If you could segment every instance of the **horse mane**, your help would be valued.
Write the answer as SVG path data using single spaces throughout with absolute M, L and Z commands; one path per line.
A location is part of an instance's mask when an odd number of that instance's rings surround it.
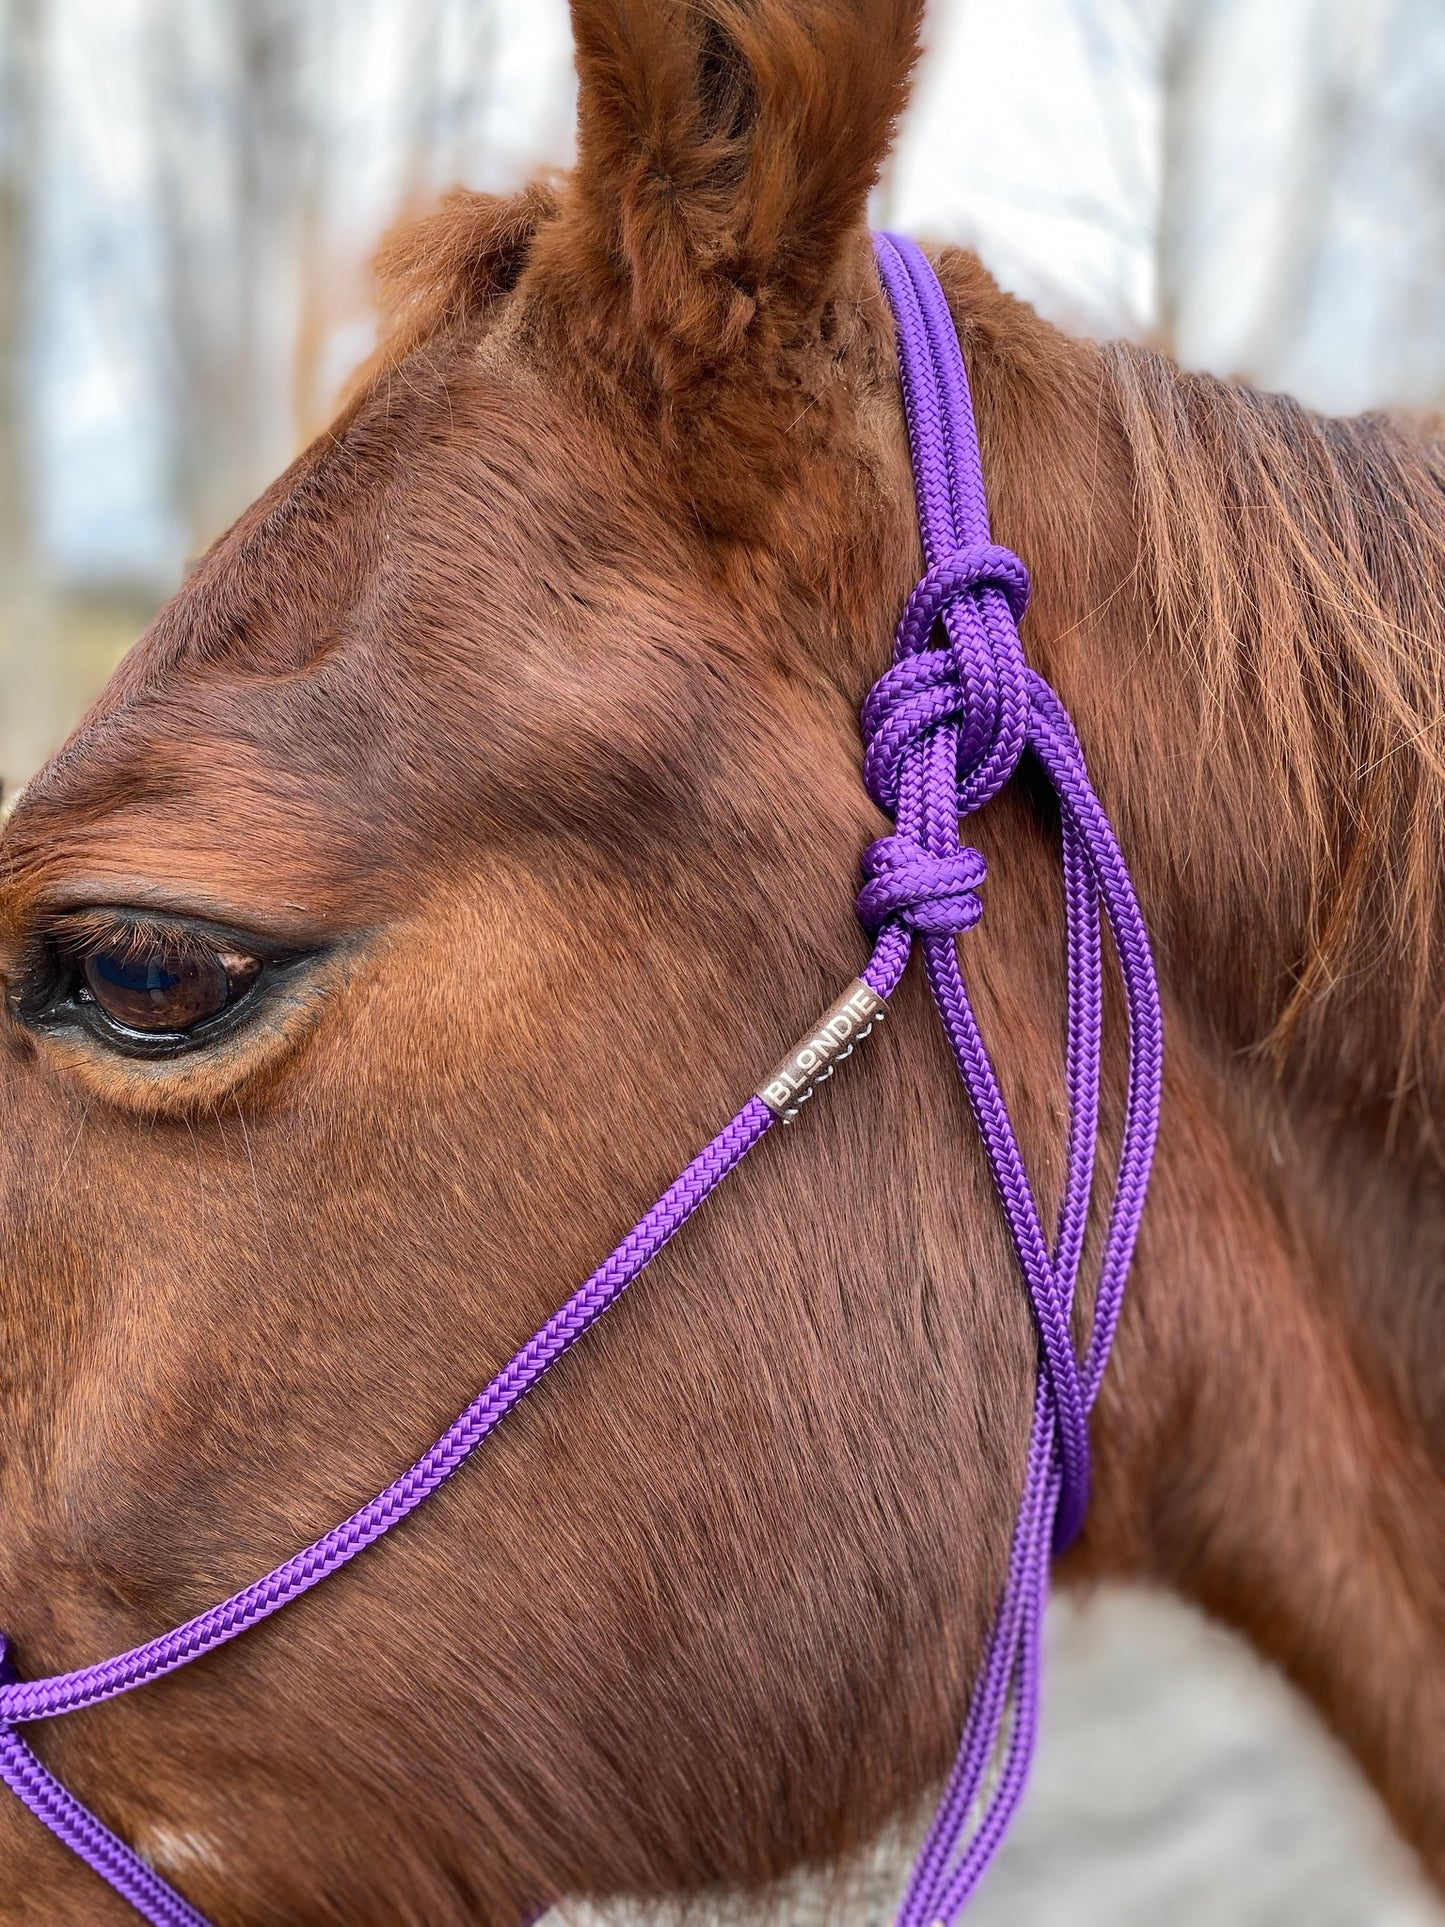
M 1159 353 L 1117 343 L 1103 350 L 1110 394 L 1131 455 L 1141 592 L 1160 642 L 1186 666 L 1203 699 L 1198 713 L 1199 772 L 1206 771 L 1232 731 L 1248 739 L 1257 774 L 1256 808 L 1274 807 L 1298 836 L 1308 893 L 1310 940 L 1269 1041 L 1281 1059 L 1303 1038 L 1306 1017 L 1355 994 L 1375 973 L 1388 972 L 1401 1020 L 1395 1105 L 1419 1079 L 1440 1004 L 1437 977 L 1442 915 L 1439 854 L 1445 823 L 1445 447 L 1440 425 L 1381 414 L 1330 420 L 1285 397 L 1181 370 Z

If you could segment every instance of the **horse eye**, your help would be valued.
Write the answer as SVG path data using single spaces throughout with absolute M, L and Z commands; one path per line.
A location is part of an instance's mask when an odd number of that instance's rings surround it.
M 131 1030 L 152 1033 L 184 1033 L 217 1015 L 250 987 L 261 969 L 260 958 L 193 940 L 133 929 L 89 950 L 83 960 L 81 997 L 96 1004 L 112 1021 Z

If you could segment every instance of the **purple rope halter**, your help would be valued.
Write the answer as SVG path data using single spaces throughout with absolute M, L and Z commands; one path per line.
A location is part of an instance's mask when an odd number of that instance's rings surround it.
M 1148 938 L 1126 869 L 1062 705 L 1024 660 L 1017 631 L 1029 584 L 1019 559 L 990 543 L 978 444 L 961 351 L 943 294 L 923 254 L 907 239 L 878 236 L 877 261 L 895 319 L 927 572 L 904 609 L 894 659 L 864 705 L 865 783 L 896 828 L 866 851 L 858 914 L 877 942 L 861 982 L 789 1063 L 820 1082 L 900 981 L 917 934 L 930 987 L 974 1113 L 1039 1329 L 1040 1363 L 1024 1485 L 1003 1594 L 952 1772 L 899 1913 L 897 1927 L 935 1927 L 954 1921 L 1001 1841 L 1022 1792 L 1037 1733 L 1041 1625 L 1050 1558 L 1079 1532 L 1090 1488 L 1087 1420 L 1105 1369 L 1144 1203 L 1160 1109 L 1162 1021 Z M 177 1628 L 111 1659 L 39 1680 L 19 1681 L 0 1641 L 0 1775 L 33 1813 L 155 1927 L 209 1927 L 203 1917 L 77 1799 L 41 1762 L 17 1728 L 113 1699 L 217 1649 L 327 1578 L 423 1503 L 608 1308 L 776 1120 L 794 1110 L 771 1081 L 712 1140 L 589 1279 L 517 1353 L 438 1441 L 385 1491 L 263 1578 Z M 955 938 L 979 920 L 983 859 L 960 843 L 959 820 L 991 800 L 1029 749 L 1056 790 L 1061 814 L 1068 967 L 1067 1066 L 1069 1117 L 1066 1185 L 1051 1249 L 959 968 Z M 1101 912 L 1118 955 L 1128 1011 L 1129 1072 L 1123 1131 L 1089 1344 L 1081 1362 L 1072 1349 L 1070 1323 L 1094 1178 L 1101 1067 Z

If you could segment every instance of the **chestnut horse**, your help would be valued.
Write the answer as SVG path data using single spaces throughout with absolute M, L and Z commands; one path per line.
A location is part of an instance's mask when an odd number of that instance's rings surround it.
M 509 202 L 463 194 L 391 252 L 392 332 L 344 414 L 208 555 L 14 813 L 3 838 L 1 1620 L 30 1675 L 116 1653 L 220 1598 L 335 1521 L 411 1459 L 575 1285 L 858 967 L 856 854 L 882 827 L 860 784 L 857 712 L 920 565 L 894 351 L 864 216 L 912 63 L 918 0 L 573 0 L 582 96 L 576 173 Z M 539 1898 L 747 1890 L 849 1852 L 916 1807 L 949 1762 L 999 1588 L 1021 1476 L 1037 1353 L 1027 1307 L 953 1070 L 915 982 L 882 1035 L 793 1131 L 775 1133 L 599 1328 L 420 1516 L 317 1592 L 205 1663 L 35 1734 L 59 1773 L 217 1922 L 512 1926 Z M 1445 1878 L 1445 1194 L 1442 1190 L 1445 449 L 1389 421 L 1329 422 L 1141 353 L 1068 341 L 950 252 L 939 260 L 975 385 L 997 533 L 1034 571 L 1025 647 L 1071 708 L 1156 934 L 1172 1054 L 1154 1194 L 1095 1427 L 1096 1497 L 1063 1579 L 1121 1576 L 1169 1585 L 1245 1631 L 1324 1711 L 1437 1878 Z M 992 883 L 963 964 L 1043 1188 L 1060 1167 L 1063 986 L 1055 823 L 1025 776 L 977 824 Z M 125 1909 L 13 1801 L 0 1802 L 0 1923 L 122 1923 Z

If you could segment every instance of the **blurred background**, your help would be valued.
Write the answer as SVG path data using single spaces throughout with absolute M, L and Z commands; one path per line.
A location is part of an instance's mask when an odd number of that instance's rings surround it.
M 324 420 L 339 385 L 371 344 L 367 261 L 383 228 L 454 181 L 502 190 L 570 157 L 573 95 L 565 0 L 0 0 L 0 779 L 8 796 L 58 744 L 117 659 L 200 551 Z M 1445 403 L 1445 9 L 1440 0 L 933 0 L 927 57 L 900 147 L 878 192 L 880 220 L 975 246 L 1003 281 L 1071 329 L 1149 338 L 1191 364 L 1286 389 L 1327 410 Z M 1024 1819 L 969 1918 L 980 1927 L 1289 1927 L 1442 1927 L 1445 1918 L 1364 1787 L 1304 1708 L 1227 1637 L 1165 1602 L 1116 1595 L 1054 1610 L 1043 1756 Z M 846 1917 L 883 1923 L 900 1875 L 886 1854 Z M 802 1921 L 810 1903 L 792 1895 L 778 1918 Z

